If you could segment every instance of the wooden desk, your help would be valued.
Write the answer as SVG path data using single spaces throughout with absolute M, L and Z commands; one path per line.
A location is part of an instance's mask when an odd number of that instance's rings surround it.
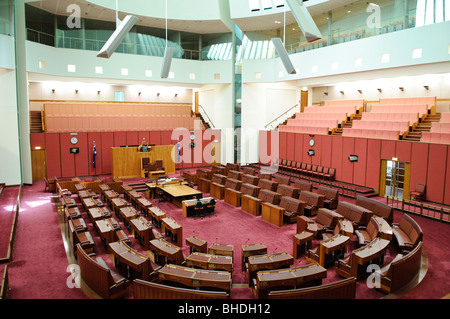
M 129 192 L 128 193 L 130 199 L 129 200 L 131 204 L 134 208 L 137 208 L 137 200 L 142 197 L 141 193 L 138 192 L 134 190 L 133 190 Z
M 209 254 L 195 252 L 188 256 L 185 261 L 187 267 L 196 267 L 208 270 L 222 270 L 232 272 L 233 270 L 233 258 L 229 256 L 225 256 Z
M 120 217 L 120 208 L 126 207 L 128 206 L 128 202 L 127 202 L 121 198 L 117 197 L 119 198 L 113 198 L 111 201 L 113 207 L 112 209 L 116 215 L 116 216 Z
M 166 218 L 166 213 L 161 210 L 157 207 L 150 207 L 148 210 L 151 216 L 153 225 L 158 228 L 161 228 L 162 219 Z
M 155 263 L 161 264 L 174 263 L 180 266 L 184 259 L 181 248 L 168 242 L 163 238 L 156 238 L 149 241 L 149 247 L 150 251 L 154 253 L 155 257 Z M 161 259 L 164 258 L 164 260 Z
M 176 283 L 180 283 L 186 286 L 194 288 L 203 288 L 201 289 L 210 288 L 219 289 L 230 293 L 232 279 L 231 273 L 223 271 L 203 270 L 168 264 L 158 270 L 158 276 L 160 281 L 171 281 Z
M 94 198 L 98 198 L 97 194 L 90 190 L 82 190 L 78 191 L 78 196 L 80 200 L 80 202 L 83 198 L 87 198 L 89 197 Z M 79 185 L 81 184 L 76 184 Z
M 119 209 L 120 219 L 122 219 L 124 224 L 127 228 L 130 228 L 130 224 L 131 220 L 137 218 L 139 214 L 135 208 L 130 206 L 126 206 Z
M 344 251 L 344 256 L 350 239 L 350 237 L 342 235 L 343 234 L 338 234 L 336 235 L 335 235 L 329 239 L 320 243 L 319 252 L 319 265 L 324 266 L 325 266 L 326 258 L 327 255 L 332 255 L 332 261 L 334 261 L 334 252 L 339 251 Z
M 89 218 L 93 224 L 96 220 L 102 220 L 100 219 L 108 218 L 112 216 L 110 211 L 109 211 L 107 207 L 93 207 L 88 210 L 88 214 Z
M 267 298 L 269 292 L 277 288 L 292 289 L 309 286 L 317 286 L 322 284 L 322 279 L 327 277 L 327 270 L 323 267 L 314 263 L 291 268 L 278 270 L 259 271 L 256 276 L 256 284 L 253 290 L 255 297 L 259 299 Z
M 151 206 L 152 208 L 152 203 L 145 198 L 143 197 L 137 199 L 137 208 L 141 213 L 143 215 L 146 217 L 148 217 L 148 210 Z
M 384 259 L 385 251 L 391 241 L 384 239 L 380 238 L 376 238 L 371 242 L 367 245 L 363 247 L 352 252 L 355 256 L 355 259 L 358 264 L 363 266 L 371 262 L 372 260 L 379 259 L 381 264 L 383 257 Z
M 246 244 L 242 245 L 241 250 L 242 248 L 242 271 L 246 271 L 245 263 L 246 264 L 248 260 L 248 256 L 261 255 L 267 254 L 267 247 L 261 243 L 256 243 L 254 244 Z
M 111 202 L 113 198 L 117 198 L 120 197 L 118 193 L 112 190 L 107 190 L 103 192 L 102 193 L 102 198 L 108 206 L 109 207 L 112 209 L 113 207 Z
M 314 233 L 308 232 L 310 231 L 304 231 L 302 232 L 294 235 L 293 242 L 293 254 L 294 258 L 299 258 L 300 253 L 304 253 L 309 249 L 311 249 L 312 245 L 312 241 L 315 237 Z
M 234 246 L 232 245 L 222 244 L 214 243 L 209 247 L 208 252 L 210 254 L 221 255 L 233 257 Z
M 162 230 L 168 238 L 170 236 L 173 242 L 175 242 L 177 246 L 182 247 L 183 240 L 182 239 L 182 226 L 178 223 L 172 218 L 170 217 L 166 217 L 161 220 Z
M 131 191 L 133 191 L 133 188 L 130 186 L 126 184 L 122 184 L 121 187 L 123 191 L 124 199 L 127 201 L 131 200 L 130 199 L 128 193 Z
M 116 241 L 115 234 L 116 229 L 113 223 L 107 219 L 99 219 L 101 220 L 96 220 L 94 223 L 96 229 L 99 234 L 101 239 L 105 244 L 107 246 L 109 245 L 108 244 Z
M 248 195 L 241 195 L 241 208 L 242 210 L 255 216 L 259 216 L 261 213 L 261 200 L 260 200 L 256 197 L 255 197 Z
M 125 243 L 121 241 L 109 243 L 109 248 L 111 253 L 113 257 L 113 261 L 117 268 L 122 270 L 122 274 L 129 278 L 134 278 L 136 277 L 143 280 L 148 280 L 150 275 L 151 267 L 150 259 L 148 256 L 144 255 L 133 249 Z
M 93 198 L 89 197 L 87 198 L 83 198 L 81 201 L 84 208 L 87 212 L 90 208 L 98 207 L 102 207 L 104 206 L 103 202 L 99 199 L 97 198 Z
M 195 236 L 193 236 L 186 239 L 186 245 L 190 247 L 190 253 L 197 252 L 206 253 L 207 251 L 207 242 Z
M 253 285 L 253 278 L 255 278 L 257 272 L 261 270 L 269 270 L 285 268 L 289 268 L 293 264 L 294 260 L 292 256 L 284 252 L 279 253 L 251 256 L 248 257 L 248 268 L 246 274 L 247 280 L 248 278 L 248 283 L 250 287 Z
M 143 217 L 139 217 L 131 220 L 130 223 L 131 232 L 135 239 L 139 240 L 140 244 L 142 245 L 144 250 L 149 250 L 150 248 L 150 240 L 154 239 L 151 223 Z
M 342 219 L 338 221 L 341 225 L 341 234 L 348 237 L 352 238 L 354 233 L 354 228 L 352 222 L 346 219 Z
M 389 224 L 384 218 L 377 216 L 372 216 L 373 220 L 374 218 L 375 220 L 379 226 L 380 230 L 381 238 L 384 239 L 391 241 L 393 237 L 393 232 L 392 228 Z
M 274 225 L 279 227 L 283 226 L 283 217 L 285 210 L 280 208 L 279 206 L 271 204 L 272 203 L 262 202 L 261 205 L 261 213 L 262 219 Z
M 194 207 L 195 207 L 197 203 L 197 199 L 192 199 L 190 200 L 186 200 L 182 201 L 182 211 L 183 217 L 189 217 L 193 215 Z M 213 198 L 211 197 L 204 197 L 206 198 L 201 198 L 200 200 L 203 206 L 204 206 L 208 205 Z
M 85 185 L 81 183 L 78 183 L 74 185 L 76 192 L 78 192 L 79 194 L 80 191 L 87 190 Z

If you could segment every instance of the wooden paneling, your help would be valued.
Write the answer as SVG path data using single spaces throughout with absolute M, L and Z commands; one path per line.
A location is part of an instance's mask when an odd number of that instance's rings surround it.
M 141 157 L 150 157 L 152 162 L 160 159 L 163 160 L 163 164 L 167 174 L 175 174 L 175 165 L 172 159 L 172 151 L 173 145 L 168 145 L 166 146 L 152 146 L 150 152 L 137 152 L 137 148 L 133 147 L 125 148 L 111 148 L 112 168 L 112 173 L 113 177 L 121 178 L 134 177 L 141 177 Z
M 349 156 L 355 154 L 355 138 L 349 137 L 344 137 L 343 142 L 342 164 L 342 171 L 341 180 L 348 183 L 353 183 L 353 177 L 354 163 L 349 161 Z
M 337 180 L 341 180 L 342 176 L 342 165 L 343 157 L 342 159 L 343 149 L 343 137 L 339 136 L 333 137 L 332 150 L 333 155 L 332 160 L 331 167 L 335 168 L 336 169 L 335 178 Z
M 368 140 L 364 138 L 355 138 L 355 153 L 358 157 L 358 162 L 353 162 L 353 183 L 357 185 L 361 185 L 362 186 L 366 184 L 366 180 L 367 148 Z
M 392 160 L 392 158 L 396 156 L 396 146 L 397 142 L 392 140 L 382 140 L 381 143 L 381 158 L 384 159 L 388 160 Z
M 46 156 L 47 172 L 47 176 L 49 179 L 56 176 L 57 178 L 61 177 L 61 169 L 60 146 L 60 135 L 58 134 L 49 133 L 45 135 L 46 147 Z
M 426 199 L 435 202 L 442 203 L 444 199 L 444 191 L 446 171 L 447 157 L 447 150 L 448 146 L 441 144 L 430 144 L 428 156 L 428 171 L 427 178 Z
M 414 190 L 417 183 L 422 183 L 426 184 L 427 182 L 428 159 L 428 155 L 429 149 L 430 144 L 422 143 L 412 143 L 411 161 L 411 165 L 410 186 L 410 190 Z
M 372 139 L 368 139 L 367 146 L 367 153 L 366 176 L 366 181 L 365 186 L 375 188 L 373 189 L 378 189 L 379 185 L 380 178 L 381 156 L 381 140 Z
M 322 136 L 321 149 L 321 165 L 325 167 L 331 167 L 332 155 L 333 157 L 332 150 L 332 145 L 333 137 L 331 136 Z
M 280 132 L 279 135 L 279 158 L 282 159 L 287 159 L 286 146 L 287 148 L 287 133 L 283 132 Z
M 33 150 L 32 148 L 31 152 L 32 170 L 32 177 L 33 181 L 43 180 L 46 176 L 46 151 L 45 149 L 37 150 Z
M 295 159 L 295 133 L 287 133 L 287 141 L 286 154 L 286 158 L 289 160 L 294 161 Z

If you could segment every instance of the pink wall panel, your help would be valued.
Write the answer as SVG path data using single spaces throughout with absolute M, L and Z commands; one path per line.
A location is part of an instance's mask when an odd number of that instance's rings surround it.
M 382 140 L 381 143 L 381 158 L 383 159 L 390 160 L 394 157 L 396 156 L 396 146 L 397 142 L 392 140 Z
M 367 154 L 365 186 L 377 189 L 379 188 L 380 173 L 381 161 L 381 140 L 371 139 L 367 139 Z
M 171 131 L 161 131 L 161 145 L 171 145 Z
M 350 155 L 355 154 L 355 138 L 349 137 L 344 137 L 343 142 L 342 163 L 342 171 L 341 180 L 348 183 L 353 183 L 353 179 L 354 163 L 350 162 L 348 158 L 349 156 Z
M 414 190 L 417 183 L 427 183 L 428 154 L 429 150 L 429 144 L 423 143 L 412 143 L 411 162 L 410 185 L 410 190 Z
M 61 177 L 61 169 L 60 146 L 60 134 L 54 133 L 45 133 L 46 155 L 46 159 L 47 177 L 52 178 L 56 176 L 57 178 Z
M 102 133 L 88 133 L 87 151 L 88 153 L 88 163 L 89 175 L 99 175 L 103 174 L 103 169 L 102 165 L 103 161 L 103 156 L 112 156 L 108 153 L 104 154 L 102 150 Z M 96 159 L 96 166 L 94 169 L 93 160 L 93 150 L 94 142 L 95 142 L 97 154 Z
M 150 144 L 151 144 L 150 139 L 150 133 L 147 131 L 139 131 L 138 134 L 138 141 L 140 145 L 141 143 L 145 138 L 145 142 L 149 143 Z
M 76 175 L 74 176 L 85 176 L 89 175 L 89 168 L 90 164 L 89 159 L 89 152 L 93 152 L 91 151 L 93 150 L 88 147 L 88 138 L 87 133 L 79 133 L 77 136 L 79 141 L 77 145 L 78 148 L 79 146 L 79 153 L 75 155 L 75 171 Z
M 126 140 L 127 145 L 140 145 L 140 142 L 138 138 L 138 132 L 134 131 L 127 131 L 126 134 L 127 140 Z
M 307 144 L 308 146 L 308 149 L 311 149 L 315 151 L 315 156 L 312 157 L 312 164 L 319 165 L 323 165 L 321 164 L 322 150 L 322 135 L 315 135 L 315 137 L 313 138 L 315 142 L 315 145 L 311 147 Z M 307 138 L 307 143 L 308 143 L 311 138 L 310 139 L 309 135 L 305 135 Z
M 444 199 L 444 191 L 446 171 L 447 157 L 447 150 L 448 146 L 441 144 L 430 144 L 429 150 L 428 165 L 427 183 L 426 194 L 426 199 L 430 201 L 442 203 Z
M 410 163 L 411 161 L 411 156 L 412 144 L 411 142 L 403 141 L 397 141 L 396 144 L 396 153 L 395 157 L 397 157 L 399 161 L 404 162 Z
M 343 148 L 343 137 L 339 136 L 335 136 L 334 138 L 333 136 L 332 150 L 332 154 L 333 154 L 332 158 L 331 167 L 335 168 L 336 172 L 335 175 L 335 179 L 337 180 L 341 180 L 342 176 L 342 172 Z
M 112 163 L 111 154 L 111 148 L 114 147 L 114 133 L 112 132 L 104 132 L 102 133 L 101 134 L 101 148 L 100 153 L 101 151 L 102 165 L 102 174 L 111 174 L 111 161 Z M 97 146 L 97 151 L 99 150 Z
M 162 145 L 161 142 L 161 132 L 159 131 L 151 131 L 150 134 L 150 143 L 156 145 Z
M 287 142 L 286 153 L 286 157 L 287 159 L 292 161 L 295 160 L 295 133 L 287 133 Z
M 69 133 L 61 133 L 60 136 L 61 163 L 61 177 L 72 177 L 76 176 L 75 163 L 75 155 L 70 153 L 70 148 L 75 147 L 80 147 L 80 142 L 74 146 L 70 141 L 72 137 Z
M 332 155 L 332 145 L 333 137 L 331 136 L 322 136 L 321 149 L 321 165 L 325 167 L 331 167 Z
M 32 150 L 36 148 L 36 147 L 40 147 L 41 149 L 45 149 L 46 147 L 46 137 L 45 139 L 46 134 L 44 133 L 34 133 L 30 134 L 30 146 Z
M 282 159 L 287 159 L 287 149 L 286 151 L 287 143 L 287 133 L 283 132 L 280 132 L 279 135 L 279 158 Z
M 354 154 L 358 156 L 358 162 L 354 162 L 353 181 L 354 184 L 364 186 L 366 183 L 366 176 L 367 154 L 367 150 L 368 140 L 364 138 L 355 138 L 355 152 Z
M 312 164 L 314 160 L 313 157 L 313 156 L 308 155 L 308 151 L 315 148 L 310 147 L 309 143 L 310 137 L 308 134 L 301 134 L 303 138 L 303 150 L 302 148 L 303 158 L 304 162 Z
M 302 162 L 304 157 L 303 146 L 303 135 L 301 134 L 295 134 L 295 151 L 294 160 L 297 162 Z
M 119 147 L 127 145 L 126 138 L 126 133 L 124 132 L 114 132 L 114 147 Z

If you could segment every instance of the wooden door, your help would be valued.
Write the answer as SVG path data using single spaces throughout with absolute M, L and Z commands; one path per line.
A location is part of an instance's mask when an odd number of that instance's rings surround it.
M 46 151 L 44 150 L 32 150 L 31 152 L 32 166 L 32 175 L 33 181 L 43 180 L 46 176 Z
M 301 91 L 301 95 L 300 108 L 300 112 L 304 112 L 304 108 L 308 106 L 308 91 L 302 90 Z

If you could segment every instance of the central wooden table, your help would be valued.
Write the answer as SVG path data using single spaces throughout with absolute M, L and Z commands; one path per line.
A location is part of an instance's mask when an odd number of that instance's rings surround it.
M 233 258 L 229 256 L 216 255 L 194 252 L 186 258 L 185 262 L 186 266 L 191 267 L 196 267 L 208 270 L 222 270 L 232 272 L 233 270 Z
M 230 293 L 231 289 L 232 276 L 230 272 L 223 271 L 203 270 L 168 264 L 158 270 L 158 276 L 160 281 L 171 281 L 176 283 L 180 283 L 186 286 L 199 289 L 210 288 L 219 289 Z
M 173 184 L 161 185 L 157 185 L 158 188 L 168 194 L 170 198 L 172 203 L 181 208 L 183 200 L 192 199 L 193 197 L 202 196 L 203 194 L 202 192 L 188 186 L 183 183 L 171 183 Z
M 194 207 L 195 207 L 197 203 L 197 199 L 192 199 L 190 200 L 186 200 L 182 201 L 182 213 L 183 217 L 189 217 L 193 215 Z M 204 197 L 206 198 L 201 198 L 200 201 L 201 202 L 203 207 L 209 204 L 210 202 L 213 198 L 211 197 Z
M 121 241 L 109 243 L 110 252 L 112 253 L 114 265 L 119 269 L 121 269 L 123 274 L 124 274 L 129 278 L 134 278 L 136 277 L 143 280 L 148 280 L 150 275 L 151 267 L 150 258 L 146 255 L 142 254 L 137 251 L 133 249 L 125 243 Z

